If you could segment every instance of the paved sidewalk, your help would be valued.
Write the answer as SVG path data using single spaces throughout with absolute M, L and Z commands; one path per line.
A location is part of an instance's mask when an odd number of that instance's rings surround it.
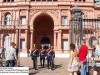
M 32 61 L 30 57 L 25 57 L 27 58 L 24 57 L 22 58 L 20 58 L 20 64 L 24 67 L 29 67 L 30 71 L 29 69 L 30 74 L 28 75 L 69 75 L 68 70 L 67 72 L 67 68 L 69 60 L 68 58 L 56 58 L 55 61 L 56 68 L 53 72 L 51 69 L 47 69 L 47 67 L 43 68 L 39 67 L 41 66 L 38 66 L 38 70 L 36 70 L 32 69 L 32 65 L 33 67 L 32 62 Z M 100 75 L 100 74 L 99 71 L 100 73 L 100 68 L 96 68 L 93 74 L 94 75 Z M 40 65 L 39 61 L 39 57 L 38 59 L 38 65 L 39 65 Z M 92 69 L 89 69 L 90 72 Z M 99 72 L 98 73 L 98 74 L 95 73 Z M 91 64 L 91 63 L 90 62 L 90 64 Z M 92 72 L 91 71 L 91 73 L 92 73 Z
M 20 58 L 20 63 L 22 66 L 29 67 L 30 68 L 30 72 L 29 70 L 30 74 L 28 75 L 69 75 L 69 73 L 67 71 L 67 67 L 69 60 L 68 58 L 56 58 L 55 61 L 56 68 L 53 72 L 51 69 L 47 69 L 47 67 L 43 68 L 42 68 L 39 66 L 38 67 L 38 70 L 36 70 L 32 69 L 32 62 L 31 58 L 27 57 L 28 58 L 23 57 L 25 58 Z M 38 60 L 38 65 L 39 65 L 40 65 L 39 62 L 39 58 Z

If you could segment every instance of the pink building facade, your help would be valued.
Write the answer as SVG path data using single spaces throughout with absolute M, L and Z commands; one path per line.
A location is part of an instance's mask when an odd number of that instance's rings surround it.
M 84 17 L 89 18 L 100 18 L 100 2 L 98 1 L 94 2 L 94 0 L 0 0 L 0 46 L 5 46 L 3 47 L 8 48 L 10 44 L 10 42 L 15 42 L 18 48 L 19 46 L 21 50 L 21 53 L 27 55 L 32 49 L 35 44 L 39 49 L 42 46 L 54 46 L 54 49 L 56 53 L 65 53 L 69 50 L 70 38 L 71 38 L 70 33 L 70 27 L 71 13 L 71 9 L 75 6 L 77 5 L 82 11 L 84 13 Z M 89 36 L 91 35 L 87 35 L 87 41 Z M 97 35 L 99 34 L 94 34 Z M 88 40 L 87 43 L 88 45 Z

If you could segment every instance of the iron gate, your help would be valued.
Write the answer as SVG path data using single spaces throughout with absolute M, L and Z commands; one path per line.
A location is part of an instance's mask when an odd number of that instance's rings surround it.
M 86 39 L 88 41 L 89 47 L 90 48 L 94 47 L 92 45 L 94 39 L 95 39 L 99 40 L 99 44 L 100 42 L 100 34 L 99 36 L 100 32 L 100 18 L 95 18 L 97 19 L 91 18 L 84 18 L 84 16 L 82 12 L 78 7 L 74 7 L 71 12 L 72 16 L 71 21 L 70 20 L 71 28 L 70 26 L 71 34 L 70 32 L 71 36 L 71 43 L 77 44 L 78 46 L 79 47 L 81 43 L 82 38 L 83 39 Z

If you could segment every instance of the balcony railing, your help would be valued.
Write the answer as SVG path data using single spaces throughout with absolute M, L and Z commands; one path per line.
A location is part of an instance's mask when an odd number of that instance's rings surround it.
M 20 6 L 25 5 L 76 5 L 76 2 L 71 0 L 59 0 L 57 1 L 21 1 L 7 2 L 2 2 L 1 1 L 0 6 L 15 6 L 22 5 Z M 87 6 L 93 5 L 93 2 L 91 1 L 88 1 L 84 2 L 79 2 L 78 5 L 83 5 L 84 6 L 89 5 Z

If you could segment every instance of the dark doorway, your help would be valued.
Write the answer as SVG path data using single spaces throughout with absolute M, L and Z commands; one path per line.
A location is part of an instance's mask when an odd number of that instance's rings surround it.
M 48 49 L 50 44 L 50 41 L 48 37 L 43 37 L 41 41 L 41 45 L 45 48 L 43 49 Z

